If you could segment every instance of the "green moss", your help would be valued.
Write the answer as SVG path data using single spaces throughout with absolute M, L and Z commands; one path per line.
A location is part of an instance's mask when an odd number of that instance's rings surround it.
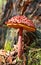
M 10 51 L 11 49 L 11 42 L 9 41 L 8 40 L 5 44 L 4 48 L 6 51 Z

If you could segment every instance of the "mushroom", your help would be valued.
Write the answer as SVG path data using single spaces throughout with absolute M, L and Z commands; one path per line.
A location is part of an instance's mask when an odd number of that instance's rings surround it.
M 23 51 L 22 46 L 22 36 L 23 30 L 27 30 L 29 32 L 34 32 L 36 29 L 33 22 L 26 17 L 27 16 L 21 15 L 20 16 L 19 15 L 15 16 L 8 20 L 9 21 L 4 23 L 8 25 L 6 26 L 12 27 L 17 29 L 18 27 L 19 31 L 18 34 L 19 32 L 18 44 L 18 58 L 20 59 L 22 55 Z

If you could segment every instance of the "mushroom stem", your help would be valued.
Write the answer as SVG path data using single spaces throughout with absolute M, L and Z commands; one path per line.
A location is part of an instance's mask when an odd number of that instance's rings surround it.
M 22 53 L 23 49 L 22 51 L 22 35 L 23 29 L 21 28 L 19 29 L 19 33 L 18 44 L 18 58 L 21 59 Z

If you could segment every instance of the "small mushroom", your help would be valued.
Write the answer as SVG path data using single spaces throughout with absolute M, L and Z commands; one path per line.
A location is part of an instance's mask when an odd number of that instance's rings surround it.
M 17 15 L 18 16 L 15 16 L 8 20 L 9 21 L 4 23 L 8 25 L 6 26 L 12 27 L 18 29 L 19 29 L 19 33 L 18 44 L 18 58 L 20 59 L 22 55 L 23 52 L 22 47 L 22 36 L 23 30 L 27 30 L 29 32 L 34 32 L 36 29 L 33 22 L 23 15 L 24 16 L 20 15 L 21 16 Z

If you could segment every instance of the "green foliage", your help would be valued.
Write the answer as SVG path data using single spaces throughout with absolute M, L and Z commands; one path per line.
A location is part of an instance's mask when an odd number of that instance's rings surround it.
M 33 49 L 35 48 L 29 50 L 28 59 L 28 65 L 41 65 L 41 48 L 39 49 Z
M 10 51 L 11 49 L 11 42 L 9 41 L 8 40 L 5 44 L 4 48 L 6 51 Z

